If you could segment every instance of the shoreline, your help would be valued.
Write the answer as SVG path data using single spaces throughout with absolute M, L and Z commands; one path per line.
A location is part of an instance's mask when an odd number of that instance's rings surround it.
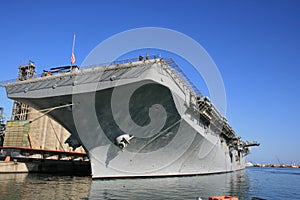
M 250 165 L 246 165 L 246 167 L 258 167 L 273 168 L 300 168 L 300 165 L 296 164 L 248 164 Z

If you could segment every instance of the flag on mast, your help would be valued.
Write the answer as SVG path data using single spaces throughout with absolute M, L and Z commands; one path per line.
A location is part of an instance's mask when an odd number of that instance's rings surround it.
M 71 60 L 71 64 L 74 64 L 76 60 L 75 57 L 74 52 L 72 52 Z
M 74 52 L 75 42 L 75 32 L 74 34 L 72 48 L 71 62 L 71 64 L 74 64 L 76 61 Z

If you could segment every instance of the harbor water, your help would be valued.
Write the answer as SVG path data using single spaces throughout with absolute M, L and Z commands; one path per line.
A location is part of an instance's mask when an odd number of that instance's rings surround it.
M 284 168 L 247 168 L 247 169 L 231 173 L 185 177 L 127 179 L 93 180 L 89 177 L 67 176 L 57 176 L 42 174 L 0 174 L 0 200 L 12 199 L 16 200 L 49 199 L 173 199 L 206 199 L 210 196 L 225 195 L 229 195 L 237 197 L 241 200 L 256 197 L 263 199 L 273 200 L 290 199 L 300 199 L 300 169 Z

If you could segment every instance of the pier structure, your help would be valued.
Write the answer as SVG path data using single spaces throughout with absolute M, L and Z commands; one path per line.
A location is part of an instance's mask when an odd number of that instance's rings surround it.
M 71 151 L 71 149 L 68 145 L 64 143 L 66 139 L 70 136 L 70 133 L 59 124 L 55 121 L 49 117 L 43 112 L 37 110 L 23 103 L 16 101 L 13 102 L 11 119 L 7 121 L 6 128 L 6 134 L 3 146 L 8 146 L 33 148 L 38 149 L 48 150 Z M 36 68 L 33 61 L 29 61 L 28 65 L 20 65 L 18 71 L 18 76 L 17 80 L 20 81 L 36 78 Z M 84 148 L 78 148 L 75 152 L 84 152 Z
M 0 136 L 3 136 L 2 145 L 0 142 L 0 173 L 21 172 L 35 172 L 58 173 L 64 172 L 64 173 L 77 171 L 89 175 L 90 171 L 90 163 L 87 155 L 82 147 L 78 148 L 74 152 L 65 142 L 71 134 L 68 131 L 55 121 L 46 115 L 45 112 L 37 110 L 23 103 L 15 101 L 13 103 L 11 119 L 7 121 L 5 128 L 0 129 Z M 19 67 L 17 80 L 20 81 L 31 79 L 36 77 L 36 68 L 33 62 L 31 60 L 28 65 L 22 65 Z M 3 115 L 3 107 L 0 110 L 0 124 L 4 123 L 2 115 Z

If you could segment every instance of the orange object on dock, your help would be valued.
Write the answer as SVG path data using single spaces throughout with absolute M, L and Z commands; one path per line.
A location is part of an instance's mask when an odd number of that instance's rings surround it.
M 208 200 L 238 200 L 238 198 L 237 197 L 227 196 L 212 196 L 208 198 L 210 199 Z
M 4 161 L 7 162 L 11 161 L 10 160 L 10 156 L 6 156 Z

